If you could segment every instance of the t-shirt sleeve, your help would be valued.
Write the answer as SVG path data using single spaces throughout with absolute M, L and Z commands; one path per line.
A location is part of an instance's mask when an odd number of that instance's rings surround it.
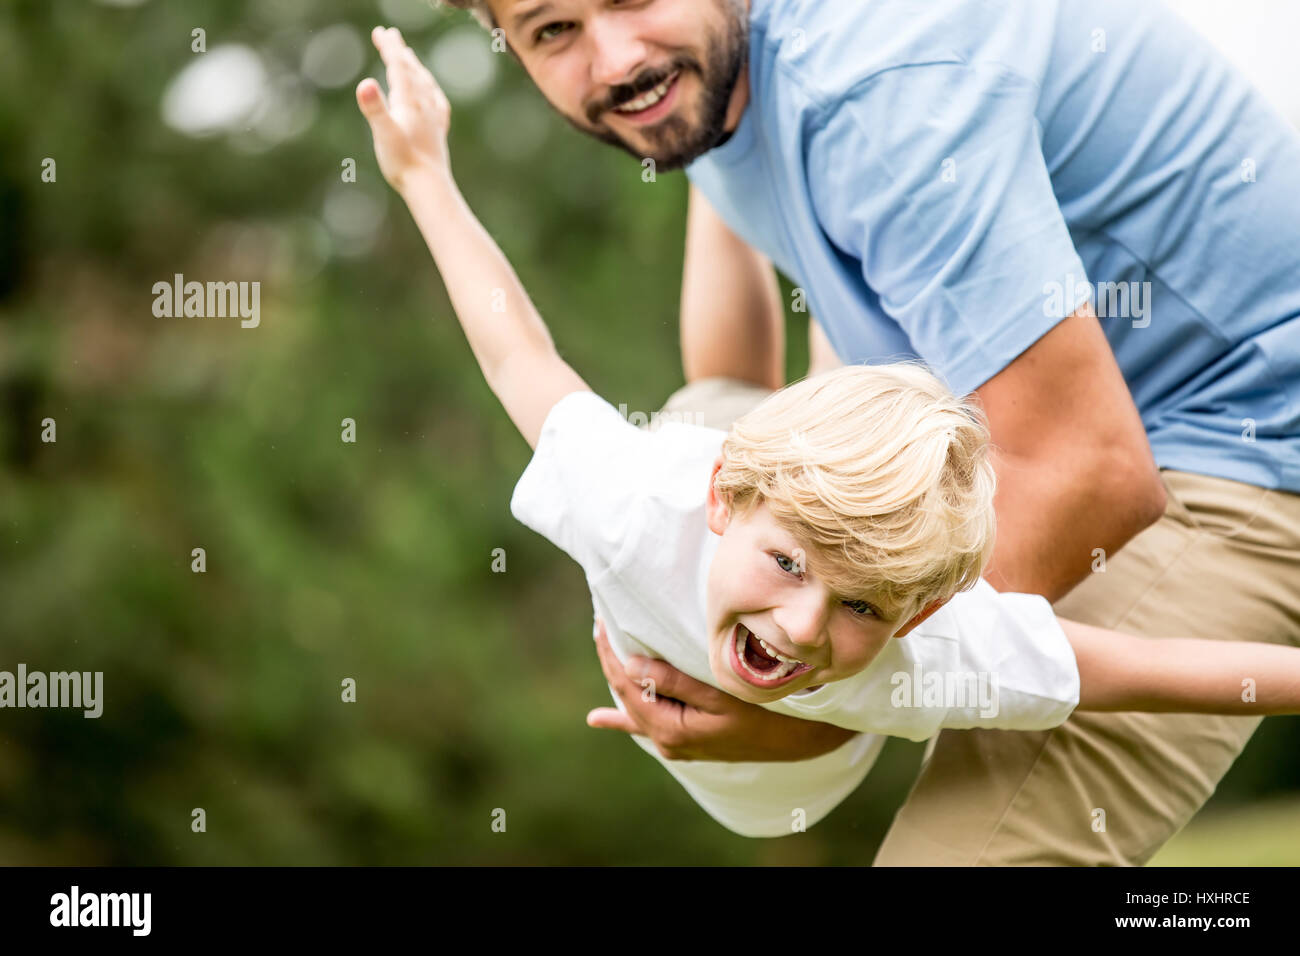
M 711 464 L 726 434 L 707 428 L 672 421 L 656 429 L 639 428 L 602 398 L 587 390 L 563 396 L 552 408 L 544 422 L 533 456 L 514 490 L 510 508 L 517 519 L 554 543 L 581 564 L 590 579 L 634 555 L 636 547 L 664 541 L 664 529 L 656 525 L 698 507 L 707 493 Z
M 546 416 L 531 460 L 514 489 L 510 508 L 516 519 L 541 534 L 576 560 L 592 576 L 612 565 L 628 535 L 644 470 L 640 465 L 646 455 L 646 434 L 623 418 L 611 405 L 590 391 L 578 391 L 562 397 Z
M 989 380 L 1080 305 L 1087 288 L 1086 274 L 1057 201 L 1041 147 L 1035 84 L 998 64 L 953 62 L 900 67 L 877 74 L 822 109 L 820 125 L 808 139 L 808 181 L 819 220 L 834 244 L 861 262 L 863 278 L 910 339 L 915 352 L 963 395 Z
M 973 590 L 957 595 L 950 603 L 946 626 L 954 626 L 960 649 L 959 666 L 942 675 L 944 712 L 940 726 L 955 729 L 1043 730 L 1063 724 L 1079 702 L 1080 679 L 1074 651 L 1049 602 L 1043 596 L 1019 593 L 1000 593 L 982 579 Z

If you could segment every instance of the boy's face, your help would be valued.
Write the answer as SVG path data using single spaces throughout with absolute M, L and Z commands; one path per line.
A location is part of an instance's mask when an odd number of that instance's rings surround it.
M 710 529 L 722 538 L 712 562 L 707 583 L 706 605 L 710 666 L 722 690 L 751 703 L 767 703 L 804 689 L 851 677 L 868 666 L 890 639 L 904 636 L 945 602 L 935 601 L 908 621 L 887 621 L 878 615 L 871 595 L 843 595 L 832 592 L 816 575 L 817 555 L 783 529 L 762 502 L 742 514 L 734 513 L 714 490 L 713 480 L 723 460 L 717 459 L 710 479 L 707 511 Z
M 740 0 L 489 0 L 489 5 L 513 52 L 548 102 L 576 128 L 604 142 L 623 148 L 639 160 L 652 157 L 659 171 L 679 169 L 713 147 L 727 129 L 734 128 L 745 105 L 747 83 L 736 93 L 748 52 L 748 1 Z M 630 110 L 629 105 L 647 95 L 659 101 Z

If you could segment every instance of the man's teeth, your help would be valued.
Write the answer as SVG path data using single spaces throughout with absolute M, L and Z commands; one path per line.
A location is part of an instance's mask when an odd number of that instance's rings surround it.
M 763 672 L 757 671 L 749 665 L 746 659 L 746 647 L 748 636 L 752 633 L 742 625 L 737 628 L 736 647 L 737 657 L 747 672 L 758 680 L 767 681 L 774 681 L 787 676 L 797 668 L 803 666 L 803 662 L 782 655 L 775 651 L 760 638 L 754 635 L 765 652 L 780 661 L 777 667 L 769 671 Z
M 658 86 L 640 97 L 615 109 L 619 112 L 632 113 L 644 110 L 654 105 L 662 99 L 676 78 L 677 74 L 673 74 Z

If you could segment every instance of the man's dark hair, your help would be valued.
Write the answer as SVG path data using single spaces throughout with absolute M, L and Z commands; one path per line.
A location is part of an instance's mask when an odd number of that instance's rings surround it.
M 434 6 L 443 6 L 470 12 L 479 23 L 486 29 L 490 31 L 498 27 L 486 0 L 431 0 Z

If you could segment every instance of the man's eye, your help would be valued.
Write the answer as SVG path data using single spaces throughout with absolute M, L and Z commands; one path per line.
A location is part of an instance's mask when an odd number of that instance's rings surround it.
M 564 29 L 568 24 L 558 22 L 545 25 L 536 34 L 534 39 L 538 42 L 544 42 L 559 34 L 551 34 L 547 32 L 556 29 Z
M 860 616 L 875 615 L 875 611 L 873 607 L 865 601 L 857 600 L 843 601 L 842 603 L 857 615 Z

